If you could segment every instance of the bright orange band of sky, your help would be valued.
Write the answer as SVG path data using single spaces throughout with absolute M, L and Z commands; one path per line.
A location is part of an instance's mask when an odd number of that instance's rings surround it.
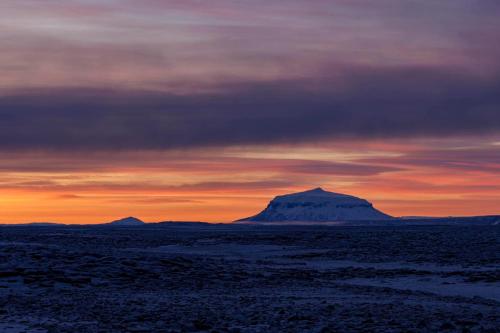
M 99 223 L 130 215 L 139 217 L 147 221 L 185 220 L 192 221 L 227 222 L 254 214 L 261 210 L 273 196 L 320 186 L 332 191 L 351 194 L 368 199 L 378 208 L 394 216 L 416 216 L 483 215 L 499 213 L 500 191 L 500 176 L 497 158 L 500 148 L 496 141 L 481 139 L 489 144 L 453 140 L 434 142 L 415 141 L 402 143 L 346 143 L 285 146 L 216 149 L 203 151 L 72 154 L 25 153 L 12 155 L 6 154 L 0 162 L 0 221 L 10 223 L 37 221 L 52 221 L 68 223 Z

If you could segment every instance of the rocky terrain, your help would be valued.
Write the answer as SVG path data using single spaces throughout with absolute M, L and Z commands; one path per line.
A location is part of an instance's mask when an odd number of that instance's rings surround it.
M 49 226 L 39 227 L 0 227 L 0 332 L 262 332 L 497 332 L 500 325 L 500 226 L 452 226 L 358 227 L 210 225 L 194 224 L 161 224 L 132 227 Z

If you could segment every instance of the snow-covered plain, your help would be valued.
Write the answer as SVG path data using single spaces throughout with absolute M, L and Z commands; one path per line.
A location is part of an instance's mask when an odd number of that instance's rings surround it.
M 500 226 L 427 226 L 369 227 L 214 225 L 172 223 L 129 227 L 54 226 L 42 227 L 0 227 L 0 332 L 199 332 L 497 332 L 500 325 Z

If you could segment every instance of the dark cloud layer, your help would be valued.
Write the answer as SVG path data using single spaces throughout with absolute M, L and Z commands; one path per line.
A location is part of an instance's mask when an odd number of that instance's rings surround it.
M 169 149 L 256 144 L 291 143 L 340 138 L 387 138 L 477 135 L 495 133 L 500 129 L 500 26 L 498 1 L 445 0 L 441 1 L 320 1 L 290 0 L 285 4 L 281 1 L 240 1 L 216 0 L 206 3 L 195 1 L 126 1 L 122 3 L 92 2 L 82 0 L 49 2 L 5 0 L 0 17 L 0 151 L 26 150 L 89 151 Z
M 37 149 L 60 150 L 161 149 L 250 144 L 286 143 L 331 138 L 386 138 L 496 133 L 500 128 L 500 78 L 492 74 L 486 78 L 465 74 L 459 71 L 427 68 L 359 68 L 345 71 L 334 80 L 328 78 L 328 68 L 320 79 L 279 81 L 268 83 L 237 83 L 219 88 L 219 92 L 207 94 L 176 95 L 138 91 L 115 91 L 95 89 L 28 91 L 0 97 L 0 150 L 26 150 Z

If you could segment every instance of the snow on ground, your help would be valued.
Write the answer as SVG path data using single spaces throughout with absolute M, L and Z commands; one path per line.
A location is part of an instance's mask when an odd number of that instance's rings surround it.
M 289 226 L 285 227 L 233 225 L 229 226 L 173 225 L 113 228 L 97 227 L 0 227 L 0 332 L 12 333 L 23 332 L 275 332 L 497 332 L 500 325 L 500 228 L 491 226 L 471 227 L 448 226 L 404 227 L 363 227 Z

